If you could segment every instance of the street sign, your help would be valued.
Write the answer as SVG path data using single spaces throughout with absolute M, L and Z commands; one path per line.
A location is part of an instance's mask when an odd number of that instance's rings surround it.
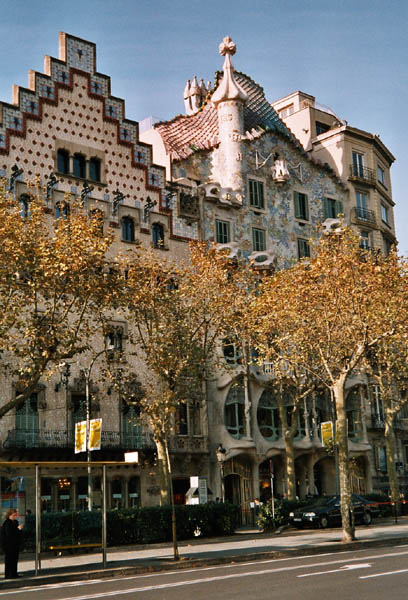
M 135 452 L 128 452 L 124 454 L 124 458 L 125 462 L 132 463 L 138 463 L 139 457 L 138 458 L 138 453 L 137 451 Z

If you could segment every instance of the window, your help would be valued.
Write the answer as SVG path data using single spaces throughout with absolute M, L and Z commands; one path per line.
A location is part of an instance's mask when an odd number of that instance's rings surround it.
M 72 394 L 71 398 L 72 412 L 72 423 L 73 437 L 75 440 L 75 423 L 86 420 L 86 398 L 85 394 Z
M 364 162 L 363 154 L 361 154 L 357 152 L 352 152 L 352 160 L 353 172 L 353 176 L 364 178 L 364 166 L 363 162 Z
M 63 149 L 59 149 L 57 152 L 57 169 L 59 173 L 68 174 L 69 172 L 69 152 Z
M 223 342 L 223 353 L 225 361 L 229 364 L 235 366 L 242 362 L 242 356 L 240 350 L 239 345 L 234 342 L 235 341 L 226 338 Z
M 27 219 L 29 215 L 29 202 L 30 198 L 28 194 L 22 194 L 19 199 L 20 209 L 20 215 L 22 219 Z
M 131 217 L 125 216 L 122 220 L 122 240 L 130 242 L 134 242 L 135 240 L 135 232 L 134 221 Z
M 317 121 L 315 122 L 316 132 L 316 136 L 323 134 L 330 130 L 330 126 L 321 122 Z
M 189 431 L 188 430 L 188 412 L 186 403 L 182 402 L 177 408 L 176 415 L 176 431 L 178 435 L 188 435 Z
M 216 242 L 222 244 L 230 242 L 230 223 L 226 221 L 224 221 L 216 220 Z
M 39 436 L 38 393 L 32 393 L 30 397 L 26 399 L 24 403 L 16 409 L 16 441 L 18 446 L 26 448 L 34 447 L 37 445 Z
M 382 471 L 380 472 L 386 473 L 387 471 L 387 464 L 386 447 L 384 446 L 376 446 L 375 451 L 376 449 L 376 462 L 377 470 Z
M 389 221 L 389 209 L 382 201 L 381 203 L 381 218 L 384 223 L 388 225 L 390 224 Z
M 228 432 L 235 438 L 239 439 L 246 434 L 245 423 L 245 398 L 244 389 L 242 383 L 237 383 L 232 385 L 228 393 L 225 405 L 225 425 Z
M 86 175 L 86 161 L 85 156 L 79 153 L 75 153 L 73 156 L 73 176 L 85 179 Z
M 152 237 L 153 247 L 156 248 L 164 248 L 164 228 L 162 224 L 160 223 L 154 223 L 152 226 Z
M 361 220 L 368 220 L 369 215 L 368 210 L 368 204 L 367 195 L 364 193 L 358 191 L 357 190 L 355 194 L 356 200 L 356 216 Z
M 289 105 L 279 110 L 279 116 L 282 120 L 283 119 L 289 116 L 294 113 L 294 105 L 292 104 Z
M 134 449 L 141 448 L 142 444 L 142 428 L 140 420 L 140 407 L 138 406 L 128 404 L 122 400 L 122 412 L 121 416 L 122 422 L 121 426 L 122 440 L 122 446 L 128 449 Z
M 343 214 L 343 206 L 341 201 L 335 199 L 329 198 L 323 198 L 324 215 L 324 219 L 333 218 L 338 218 L 339 214 Z
M 369 237 L 369 233 L 365 231 L 361 231 L 360 234 L 360 241 L 359 245 L 361 249 L 368 250 L 370 249 Z
M 352 439 L 357 440 L 361 439 L 362 431 L 361 408 L 361 404 L 360 391 L 358 387 L 354 387 L 349 393 L 346 399 L 346 411 L 348 431 L 348 437 Z
M 294 195 L 295 213 L 295 218 L 303 220 L 308 220 L 309 218 L 308 202 L 308 198 L 306 194 L 294 191 Z
M 270 391 L 264 390 L 258 403 L 257 416 L 257 421 L 259 429 L 263 437 L 268 440 L 275 440 L 281 438 L 281 425 L 277 400 Z
M 123 348 L 123 327 L 116 327 L 107 333 L 106 338 L 106 345 L 108 350 L 122 352 Z
M 297 242 L 298 248 L 298 257 L 299 259 L 304 258 L 309 258 L 310 256 L 310 246 L 309 241 L 301 238 L 298 238 Z
M 101 163 L 100 159 L 94 157 L 90 159 L 89 164 L 89 179 L 96 182 L 100 182 L 101 180 Z
M 385 256 L 388 256 L 393 246 L 393 241 L 389 239 L 386 235 L 383 234 L 383 249 Z
M 254 228 L 252 229 L 253 245 L 253 251 L 255 252 L 260 251 L 264 251 L 266 250 L 266 246 L 265 231 L 261 229 Z
M 249 180 L 249 190 L 250 206 L 254 208 L 260 209 L 264 209 L 264 186 L 263 182 L 258 181 L 254 180 Z
M 70 208 L 68 203 L 64 201 L 60 202 L 57 202 L 55 206 L 55 211 L 56 217 L 57 219 L 61 218 L 66 219 L 69 215 Z
M 377 178 L 378 182 L 382 184 L 385 188 L 386 186 L 386 181 L 385 170 L 382 166 L 378 165 L 377 168 Z

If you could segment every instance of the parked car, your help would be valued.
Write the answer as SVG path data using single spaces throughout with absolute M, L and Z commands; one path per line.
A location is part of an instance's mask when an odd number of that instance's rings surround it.
M 318 498 L 311 504 L 289 513 L 289 522 L 297 528 L 316 526 L 323 528 L 341 525 L 340 496 L 323 496 Z M 370 501 L 357 494 L 353 494 L 352 499 L 353 509 L 356 523 L 362 523 L 366 525 L 370 525 L 373 517 L 377 517 L 380 513 L 378 504 Z

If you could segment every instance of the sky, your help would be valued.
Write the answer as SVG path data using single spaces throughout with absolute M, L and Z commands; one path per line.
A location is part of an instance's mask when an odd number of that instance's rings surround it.
M 223 59 L 218 52 L 219 43 L 228 34 L 238 46 L 233 62 L 236 69 L 245 73 L 264 88 L 267 97 L 271 102 L 298 90 L 314 95 L 317 102 L 330 108 L 350 125 L 379 135 L 396 159 L 391 171 L 396 227 L 400 253 L 408 256 L 408 208 L 405 179 L 408 175 L 407 135 L 408 131 L 408 0 L 243 0 L 0 0 L 0 99 L 10 103 L 12 84 L 27 85 L 27 73 L 30 68 L 42 72 L 44 55 L 58 56 L 58 32 L 62 31 L 97 43 L 97 71 L 111 76 L 111 93 L 126 100 L 126 117 L 139 121 L 151 115 L 165 120 L 184 112 L 183 93 L 186 81 L 194 76 L 213 81 L 215 71 L 222 68 Z

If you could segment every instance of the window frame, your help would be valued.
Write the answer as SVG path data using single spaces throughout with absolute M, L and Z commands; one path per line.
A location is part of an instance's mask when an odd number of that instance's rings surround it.
M 267 248 L 266 243 L 266 233 L 265 229 L 258 228 L 253 226 L 252 231 L 252 244 L 253 252 L 262 252 L 266 251 Z M 261 245 L 260 242 L 261 238 L 263 243 Z M 259 234 L 259 239 L 258 237 Z
M 81 179 L 86 179 L 86 156 L 81 152 L 75 152 L 72 157 L 73 161 L 73 171 L 72 176 Z
M 63 148 L 58 148 L 57 151 L 57 172 L 65 175 L 69 175 L 70 173 L 70 155 L 69 151 Z M 64 167 L 61 170 L 60 166 Z
M 310 258 L 311 256 L 311 251 L 310 244 L 309 240 L 308 240 L 304 238 L 297 238 L 297 248 L 298 258 L 299 260 L 303 258 Z M 307 249 L 307 252 L 303 252 L 302 248 L 303 246 L 303 249 Z
M 378 163 L 377 164 L 377 180 L 386 190 L 387 188 L 387 184 L 386 169 L 382 164 Z
M 133 218 L 128 215 L 122 216 L 121 225 L 121 235 L 122 241 L 127 242 L 131 242 L 129 243 L 135 242 L 135 223 Z
M 380 207 L 381 221 L 387 225 L 387 226 L 391 226 L 390 219 L 390 208 L 382 198 L 380 200 Z
M 216 242 L 222 244 L 223 244 L 231 242 L 230 227 L 230 222 L 225 220 L 217 219 L 215 220 L 215 224 Z M 220 231 L 221 226 L 226 229 L 224 230 L 226 231 Z M 224 237 L 226 238 L 224 239 L 220 239 Z
M 252 209 L 261 211 L 265 210 L 265 186 L 264 181 L 250 177 L 248 179 L 248 191 L 249 205 Z
M 156 222 L 151 225 L 152 242 L 153 248 L 158 249 L 165 249 L 165 231 L 164 226 L 161 222 Z M 161 235 L 157 235 L 159 231 L 161 231 Z
M 305 192 L 294 191 L 294 206 L 295 218 L 304 221 L 309 221 L 309 203 L 308 196 Z
M 335 198 L 327 197 L 323 197 L 323 207 L 324 219 L 337 219 L 340 214 L 344 214 L 343 209 L 343 205 L 342 201 Z

